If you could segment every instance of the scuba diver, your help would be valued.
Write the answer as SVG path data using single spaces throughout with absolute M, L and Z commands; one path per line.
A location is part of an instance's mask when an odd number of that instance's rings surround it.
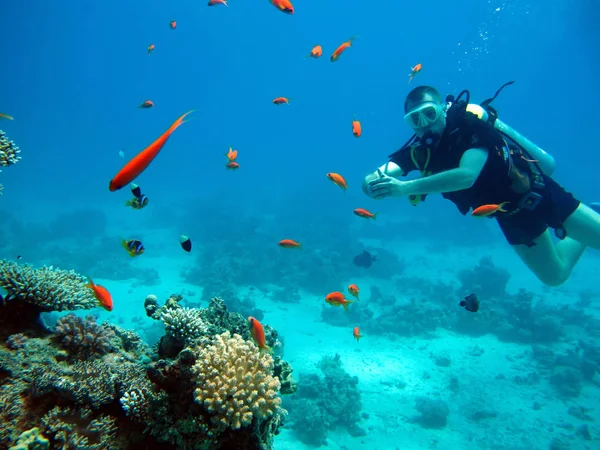
M 142 209 L 147 205 L 149 201 L 148 197 L 141 192 L 141 188 L 135 183 L 131 183 L 130 188 L 132 193 L 134 197 L 126 202 L 125 205 L 137 210 Z
M 486 216 L 495 218 L 506 238 L 521 259 L 544 284 L 557 287 L 566 281 L 587 246 L 600 250 L 600 214 L 582 203 L 550 177 L 556 168 L 554 158 L 499 119 L 497 112 L 490 104 L 509 82 L 502 86 L 492 98 L 486 100 L 479 105 L 470 103 L 470 93 L 465 90 L 456 98 L 448 96 L 444 102 L 436 89 L 429 86 L 418 86 L 409 93 L 404 103 L 405 121 L 414 132 L 413 137 L 400 149 L 389 156 L 389 161 L 364 179 L 363 190 L 370 198 L 407 197 L 414 206 L 424 200 L 428 194 L 441 193 L 443 197 L 452 201 L 464 216 L 473 208 L 473 216 Z M 415 170 L 421 171 L 421 177 L 410 181 L 396 179 Z M 549 229 L 553 229 L 559 240 L 554 242 Z

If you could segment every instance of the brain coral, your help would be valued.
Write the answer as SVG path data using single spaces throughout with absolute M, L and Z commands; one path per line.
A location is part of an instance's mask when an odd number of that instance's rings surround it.
M 271 356 L 261 352 L 253 342 L 246 341 L 236 334 L 231 337 L 229 331 L 216 336 L 211 344 L 199 350 L 197 362 L 193 367 L 197 388 L 195 392 L 195 401 L 204 406 L 207 411 L 213 415 L 210 420 L 221 429 L 229 428 L 236 429 L 250 425 L 253 419 L 267 419 L 276 414 L 286 412 L 280 406 L 281 400 L 278 394 L 280 387 L 279 380 L 273 376 L 273 360 Z
M 58 311 L 84 309 L 90 309 L 98 306 L 98 302 L 93 295 L 92 290 L 86 287 L 87 279 L 73 271 L 67 271 L 54 268 L 52 266 L 35 269 L 30 266 L 0 259 L 0 285 L 8 294 L 12 301 L 18 300 L 33 304 L 43 311 Z

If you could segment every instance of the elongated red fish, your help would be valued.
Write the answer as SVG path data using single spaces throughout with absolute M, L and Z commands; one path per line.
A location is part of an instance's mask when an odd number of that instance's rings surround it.
M 184 118 L 193 111 L 189 111 L 176 120 L 162 135 L 146 148 L 127 163 L 110 182 L 109 187 L 109 191 L 115 191 L 127 186 L 144 171 L 158 154 L 167 141 L 170 136 L 180 125 L 184 123 Z

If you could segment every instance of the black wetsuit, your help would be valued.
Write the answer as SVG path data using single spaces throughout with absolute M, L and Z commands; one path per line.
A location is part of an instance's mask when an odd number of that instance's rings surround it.
M 517 207 L 524 194 L 518 193 L 512 188 L 513 182 L 509 176 L 509 167 L 506 157 L 506 145 L 502 135 L 489 124 L 480 120 L 471 113 L 464 113 L 458 118 L 448 123 L 437 147 L 431 150 L 426 170 L 432 174 L 458 168 L 462 155 L 470 148 L 486 148 L 489 152 L 487 161 L 473 186 L 467 189 L 442 194 L 444 198 L 451 200 L 458 208 L 463 215 L 482 205 L 509 202 L 506 206 L 507 213 L 498 212 L 492 216 L 497 220 L 506 238 L 511 245 L 526 245 L 530 247 L 534 245 L 534 240 L 550 227 L 556 230 L 559 237 L 564 238 L 563 222 L 576 210 L 580 202 L 564 189 L 550 177 L 543 175 L 543 185 L 530 189 L 541 196 L 541 200 L 533 210 Z M 423 169 L 426 158 L 422 147 L 411 154 L 411 146 L 407 146 L 390 155 L 390 161 L 398 165 L 406 175 L 414 170 Z M 527 162 L 519 158 L 512 158 L 514 164 L 531 176 L 531 171 Z M 418 168 L 412 157 L 416 157 Z

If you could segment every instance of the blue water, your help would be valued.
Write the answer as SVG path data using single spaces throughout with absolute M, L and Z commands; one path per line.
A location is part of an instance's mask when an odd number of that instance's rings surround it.
M 224 253 L 234 252 L 264 230 L 273 243 L 284 238 L 323 240 L 316 245 L 325 248 L 328 237 L 343 229 L 356 231 L 356 239 L 393 240 L 401 257 L 405 230 L 396 223 L 412 219 L 432 224 L 421 254 L 448 247 L 448 229 L 460 228 L 477 243 L 472 260 L 461 250 L 470 269 L 489 248 L 502 247 L 502 237 L 496 230 L 458 215 L 453 205 L 431 195 L 425 207 L 413 208 L 403 200 L 376 202 L 364 196 L 360 188 L 364 175 L 383 163 L 411 134 L 402 121 L 404 97 L 416 85 L 429 84 L 448 94 L 470 89 L 474 102 L 489 98 L 505 81 L 516 80 L 495 102 L 501 118 L 553 155 L 557 161 L 556 179 L 584 202 L 600 201 L 600 188 L 595 181 L 599 161 L 596 139 L 600 70 L 598 21 L 600 8 L 597 0 L 503 1 L 460 0 L 455 2 L 341 1 L 316 2 L 294 1 L 295 15 L 284 15 L 266 1 L 231 0 L 229 6 L 208 8 L 205 1 L 147 2 L 51 2 L 5 0 L 0 8 L 1 41 L 0 112 L 14 116 L 15 121 L 0 120 L 0 127 L 21 147 L 23 160 L 1 172 L 0 221 L 18 223 L 18 232 L 0 244 L 2 258 L 14 259 L 18 253 L 30 264 L 56 264 L 102 280 L 122 296 L 115 298 L 115 315 L 128 324 L 134 316 L 143 314 L 140 304 L 149 292 L 165 297 L 183 286 L 179 271 L 193 266 L 193 259 L 178 248 L 177 237 L 185 232 L 201 247 L 204 240 L 218 239 Z M 110 193 L 107 185 L 123 164 L 157 138 L 177 117 L 192 109 L 189 121 L 177 129 L 152 165 L 136 180 L 152 201 L 146 210 L 134 211 L 122 205 L 130 196 L 127 188 Z M 118 286 L 105 270 L 93 271 L 96 263 L 111 264 L 126 256 L 120 247 L 120 238 L 142 238 L 162 281 L 159 286 Z M 510 252 L 496 254 L 498 265 L 519 265 L 510 288 L 542 289 Z M 561 289 L 573 292 L 592 285 L 596 257 L 591 250 L 581 261 L 587 271 Z M 380 212 L 377 224 L 367 229 L 350 211 L 359 206 Z M 225 171 L 225 154 L 230 146 L 239 150 L 239 171 Z M 329 171 L 344 174 L 350 188 L 344 194 L 325 177 Z M 333 64 L 328 57 L 336 47 L 357 33 L 353 45 Z M 127 262 L 132 280 L 148 267 L 141 258 Z M 324 55 L 318 60 L 304 58 L 315 44 L 323 45 Z M 363 134 L 358 140 L 351 133 L 353 116 L 362 122 Z M 410 67 L 422 62 L 423 71 L 409 84 Z M 290 105 L 275 106 L 270 101 L 279 95 L 291 98 Z M 341 273 L 330 289 L 340 289 L 350 276 Z M 342 252 L 357 253 L 362 247 L 349 242 Z M 276 327 L 285 336 L 287 327 L 284 313 Z M 149 98 L 156 107 L 142 110 L 136 106 Z M 436 269 L 430 264 L 425 276 L 434 281 Z M 168 28 L 171 18 L 178 22 L 175 31 Z M 149 56 L 146 49 L 152 43 L 157 47 Z M 252 230 L 242 227 L 251 216 Z M 379 442 L 377 449 L 396 448 Z

